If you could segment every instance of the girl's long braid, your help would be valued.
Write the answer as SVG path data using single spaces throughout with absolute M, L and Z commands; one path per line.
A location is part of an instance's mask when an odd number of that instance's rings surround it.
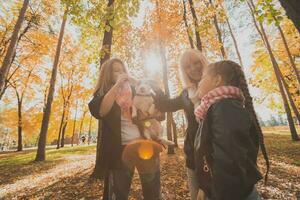
M 242 91 L 244 95 L 245 99 L 245 107 L 250 115 L 254 123 L 255 128 L 258 135 L 259 140 L 259 144 L 264 158 L 266 163 L 267 171 L 266 169 L 265 180 L 265 184 L 267 183 L 268 175 L 270 167 L 270 164 L 267 152 L 265 146 L 264 142 L 264 138 L 261 127 L 260 127 L 255 110 L 254 109 L 252 98 L 250 94 L 245 76 L 241 66 L 233 61 L 225 60 L 226 61 L 221 61 L 214 64 L 214 70 L 222 76 L 223 75 L 227 83 L 239 87 Z
M 253 101 L 249 91 L 246 79 L 243 71 L 240 65 L 236 64 L 235 67 L 238 69 L 236 69 L 240 74 L 239 83 L 239 87 L 242 91 L 244 95 L 245 99 L 245 107 L 248 111 L 252 117 L 257 134 L 258 133 L 260 148 L 261 146 L 261 151 L 265 160 L 267 169 L 266 171 L 265 178 L 265 184 L 267 183 L 268 175 L 270 167 L 270 164 L 267 152 L 265 146 L 264 142 L 264 138 L 261 127 L 257 118 L 256 112 L 255 112 L 253 104 Z

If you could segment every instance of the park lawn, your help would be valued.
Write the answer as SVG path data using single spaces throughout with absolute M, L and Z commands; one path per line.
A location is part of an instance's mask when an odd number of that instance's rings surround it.
M 269 134 L 284 135 L 289 135 L 290 137 L 290 133 L 289 128 L 288 126 L 275 126 L 271 127 L 262 127 L 264 134 Z M 295 125 L 297 126 L 296 127 L 298 134 L 300 134 L 300 126 Z
M 265 140 L 265 144 L 270 158 L 273 159 L 279 160 L 288 164 L 299 166 L 300 166 L 300 141 L 293 141 L 291 140 L 291 136 L 286 126 L 282 127 L 276 127 L 268 128 L 267 131 L 264 127 L 263 129 Z M 300 129 L 298 127 L 298 133 L 300 133 Z
M 49 162 L 62 159 L 66 156 L 71 155 L 79 155 L 90 154 L 96 151 L 96 146 L 94 145 L 90 145 L 88 146 L 75 146 L 73 147 L 67 146 L 63 148 L 57 149 L 52 149 L 46 150 L 46 162 L 49 161 Z M 16 152 L 0 155 L 0 168 L 1 166 L 10 165 L 8 166 L 15 165 L 20 165 L 27 164 L 30 162 L 34 161 L 36 154 L 36 150 L 28 150 L 30 151 Z
M 265 139 L 265 143 L 267 148 L 268 154 L 269 154 L 271 159 L 276 157 L 276 160 L 280 160 L 283 162 L 293 165 L 300 166 L 300 141 L 294 142 L 296 141 L 291 141 L 291 137 L 288 135 L 268 134 L 266 134 Z
M 62 162 L 65 157 L 73 155 L 81 155 L 90 154 L 94 153 L 96 149 L 96 145 L 91 145 L 87 146 L 79 146 L 69 147 L 69 146 L 59 149 L 52 149 L 46 150 L 46 162 L 33 162 L 36 154 L 36 150 L 33 150 L 21 152 L 16 152 L 5 154 L 0 155 L 0 169 L 4 167 L 14 167 L 26 165 L 45 165 L 57 162 Z M 271 128 L 263 129 L 265 138 L 265 143 L 269 154 L 271 158 L 275 157 L 281 160 L 285 160 L 285 162 L 291 164 L 295 165 L 300 166 L 300 142 L 296 142 L 292 141 L 289 133 L 286 127 L 279 127 L 277 128 Z
M 56 166 L 56 165 L 68 162 L 68 157 L 76 155 L 83 155 L 94 154 L 96 147 L 94 144 L 89 146 L 77 146 L 71 147 L 67 146 L 63 148 L 59 149 L 50 149 L 46 150 L 46 161 L 38 162 L 34 161 L 36 153 L 36 150 L 31 150 L 20 152 L 12 152 L 5 154 L 0 154 L 0 185 L 5 184 L 11 183 L 17 180 L 19 180 L 26 176 L 33 174 L 42 173 L 40 172 L 46 171 Z

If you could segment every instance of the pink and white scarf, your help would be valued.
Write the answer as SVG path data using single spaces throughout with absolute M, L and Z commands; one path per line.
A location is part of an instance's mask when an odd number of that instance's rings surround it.
M 210 106 L 219 101 L 222 99 L 230 98 L 239 99 L 243 104 L 245 99 L 243 93 L 239 88 L 231 86 L 222 86 L 217 88 L 216 88 L 207 93 L 204 97 L 201 98 L 201 102 L 200 105 L 195 108 L 194 113 L 196 117 L 197 120 L 199 121 L 204 119 L 208 110 L 210 107 Z
M 116 99 L 117 104 L 119 105 L 121 109 L 121 113 L 124 118 L 131 120 L 131 108 L 133 103 L 132 98 L 132 92 L 131 87 L 129 83 L 130 82 L 125 82 L 123 86 L 120 89 L 118 95 Z

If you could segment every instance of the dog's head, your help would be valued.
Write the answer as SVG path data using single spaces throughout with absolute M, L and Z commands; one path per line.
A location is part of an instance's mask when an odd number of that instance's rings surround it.
M 136 83 L 135 90 L 136 90 L 136 94 L 141 95 L 149 95 L 153 94 L 153 91 L 151 81 L 147 80 L 140 80 Z

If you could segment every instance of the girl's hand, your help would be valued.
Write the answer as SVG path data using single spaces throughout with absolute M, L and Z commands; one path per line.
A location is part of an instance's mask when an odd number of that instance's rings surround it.
M 130 80 L 130 76 L 129 78 L 128 74 L 121 74 L 121 76 L 120 74 L 116 83 L 115 82 L 115 87 L 120 88 L 125 82 Z

